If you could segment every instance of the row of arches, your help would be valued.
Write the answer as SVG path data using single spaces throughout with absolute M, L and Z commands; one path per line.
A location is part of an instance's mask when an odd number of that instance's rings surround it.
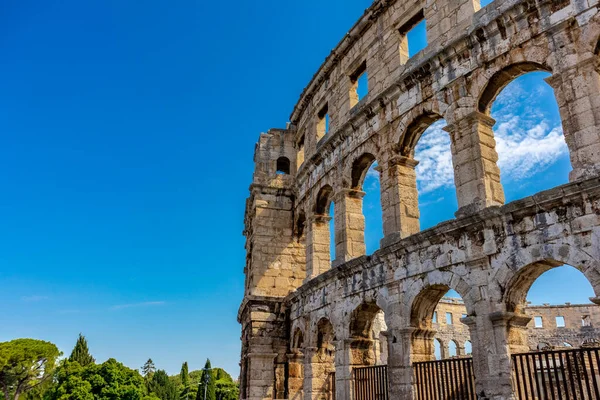
M 317 245 L 306 244 L 313 253 L 308 258 L 307 278 L 314 277 L 330 268 L 331 264 L 339 264 L 362 255 L 370 254 L 384 245 L 419 232 L 422 227 L 428 228 L 468 209 L 505 204 L 505 189 L 512 201 L 568 182 L 570 166 L 558 105 L 553 96 L 528 95 L 526 99 L 512 93 L 525 93 L 531 84 L 548 94 L 554 94 L 553 90 L 546 82 L 550 77 L 549 67 L 538 63 L 518 63 L 503 69 L 490 78 L 479 99 L 477 111 L 459 120 L 454 116 L 452 126 L 446 126 L 444 116 L 449 117 L 454 111 L 448 108 L 443 110 L 433 104 L 418 107 L 399 123 L 398 129 L 404 132 L 393 149 L 384 149 L 367 142 L 356 151 L 357 156 L 348 160 L 348 165 L 340 164 L 297 213 L 296 232 L 299 236 L 312 229 L 316 232 L 309 240 L 319 237 Z M 530 103 L 537 99 L 551 108 L 537 120 L 527 120 L 526 127 L 518 126 L 514 111 L 533 116 Z M 506 167 L 512 180 L 501 180 L 497 147 L 506 155 Z M 501 110 L 509 103 L 510 109 L 497 117 L 500 122 L 498 126 L 492 117 L 494 103 L 500 97 Z M 521 176 L 524 170 L 535 171 L 540 175 L 527 181 Z M 514 166 L 520 153 L 524 160 L 522 165 Z M 512 83 L 526 86 L 516 89 L 511 87 Z M 501 95 L 507 87 L 510 93 Z M 556 163 L 556 169 L 546 170 Z
M 558 269 L 577 276 L 572 285 L 563 287 L 576 303 L 586 296 L 594 297 L 593 286 L 582 287 L 581 282 L 587 277 L 581 273 L 585 269 L 588 277 L 589 268 L 581 266 L 576 269 L 557 261 L 544 260 L 526 265 L 508 281 L 506 293 L 503 297 L 504 311 L 498 314 L 498 305 L 486 309 L 469 294 L 469 286 L 463 286 L 455 277 L 430 279 L 426 281 L 417 281 L 403 293 L 406 303 L 398 303 L 378 295 L 376 300 L 369 295 L 351 311 L 338 318 L 339 310 L 321 310 L 307 320 L 301 318 L 294 321 L 291 327 L 290 353 L 296 355 L 292 362 L 296 365 L 291 369 L 304 372 L 291 389 L 291 393 L 301 393 L 298 398 L 332 398 L 332 391 L 338 386 L 338 396 L 343 393 L 339 387 L 351 379 L 351 371 L 356 367 L 386 365 L 403 368 L 416 362 L 430 361 L 458 357 L 468 357 L 473 354 L 476 374 L 485 371 L 484 362 L 489 355 L 497 351 L 494 344 L 482 336 L 482 329 L 494 332 L 497 321 L 508 317 L 511 322 L 503 328 L 507 337 L 493 339 L 506 340 L 510 337 L 507 353 L 494 356 L 510 358 L 511 354 L 536 350 L 527 345 L 529 333 L 525 327 L 531 318 L 523 312 L 528 295 L 534 283 L 549 271 Z M 436 325 L 433 317 L 441 300 L 450 292 L 463 300 L 468 313 L 456 323 L 464 324 L 470 333 L 464 340 L 444 339 L 437 336 Z M 402 304 L 407 304 L 407 314 Z M 332 385 L 332 378 L 338 382 Z

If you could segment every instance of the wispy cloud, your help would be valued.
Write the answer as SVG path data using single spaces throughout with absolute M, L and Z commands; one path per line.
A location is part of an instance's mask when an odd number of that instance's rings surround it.
M 26 302 L 40 302 L 45 300 L 49 300 L 49 298 L 48 296 L 36 295 L 30 295 L 28 296 L 23 296 L 21 297 L 21 301 Z
M 498 164 L 504 180 L 516 183 L 543 171 L 568 152 L 559 119 L 550 111 L 543 108 L 540 100 L 553 95 L 543 82 L 526 88 L 518 82 L 513 82 L 497 97 L 491 114 L 497 121 L 494 130 L 497 151 L 499 156 Z M 417 167 L 418 185 L 420 193 L 424 194 L 445 187 L 453 187 L 454 177 L 449 134 L 441 129 L 445 126 L 445 121 L 437 121 L 422 136 L 416 148 L 415 157 L 420 162 Z
M 162 301 L 148 301 L 150 302 L 145 302 L 135 303 L 116 305 L 111 307 L 111 310 L 118 310 L 132 308 L 148 307 L 157 306 L 161 306 L 166 304 L 166 302 Z

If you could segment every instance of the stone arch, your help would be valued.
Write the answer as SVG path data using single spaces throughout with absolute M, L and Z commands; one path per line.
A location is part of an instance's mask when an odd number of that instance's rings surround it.
M 414 152 L 417 144 L 423 133 L 434 123 L 443 118 L 442 115 L 434 111 L 426 110 L 411 120 L 407 126 L 397 145 L 397 149 L 401 156 L 405 156 L 410 158 L 414 158 Z
M 507 85 L 515 79 L 527 73 L 539 71 L 548 72 L 552 72 L 551 68 L 544 64 L 536 62 L 531 62 L 521 62 L 508 65 L 496 72 L 488 79 L 482 91 L 480 92 L 477 105 L 479 112 L 489 115 L 492 105 L 499 94 Z
M 367 173 L 372 164 L 377 161 L 375 156 L 370 153 L 363 153 L 362 155 L 355 159 L 352 164 L 351 173 L 351 188 L 357 190 L 362 190 L 363 184 Z
M 454 290 L 460 295 L 464 302 L 468 314 L 471 315 L 474 310 L 470 295 L 470 285 L 460 277 L 451 271 L 441 271 L 437 270 L 429 273 L 424 277 L 413 282 L 405 293 L 406 298 L 404 315 L 407 317 L 407 322 L 413 327 L 418 328 L 431 329 L 431 318 L 438 303 L 449 290 Z
M 294 228 L 294 235 L 297 239 L 300 242 L 304 235 L 306 227 L 306 215 L 304 211 L 303 210 L 299 210 L 295 219 Z
M 582 272 L 590 283 L 597 297 L 600 296 L 600 262 L 589 254 L 571 245 L 562 243 L 534 245 L 514 252 L 505 259 L 501 260 L 501 264 L 493 267 L 496 272 L 492 278 L 490 296 L 495 300 L 504 304 L 507 312 L 521 312 L 527 293 L 534 282 L 546 271 L 564 265 L 572 266 Z
M 301 328 L 300 327 L 296 327 L 293 334 L 291 344 L 291 348 L 292 350 L 301 351 L 304 349 L 304 334 Z
M 350 339 L 351 357 L 350 364 L 357 366 L 366 366 L 375 365 L 382 360 L 387 360 L 387 344 L 385 340 L 382 340 L 382 333 L 387 331 L 384 314 L 383 310 L 373 301 L 364 301 L 354 309 L 350 316 L 349 335 Z
M 329 207 L 333 199 L 334 193 L 333 189 L 330 185 L 326 184 L 319 191 L 317 195 L 314 207 L 314 211 L 316 215 L 326 215 L 329 211 Z
M 600 14 L 596 13 L 586 24 L 581 27 L 581 34 L 579 40 L 575 41 L 575 45 L 577 46 L 577 53 L 581 60 L 585 59 L 589 56 L 593 55 L 600 56 Z

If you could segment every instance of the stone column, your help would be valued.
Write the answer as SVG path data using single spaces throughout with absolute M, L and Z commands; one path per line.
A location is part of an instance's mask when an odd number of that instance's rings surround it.
M 355 258 L 366 254 L 365 237 L 364 238 L 365 226 L 365 219 L 362 208 L 365 193 L 361 191 L 348 189 L 344 189 L 339 193 L 335 203 L 335 250 L 336 258 L 333 265 L 338 265 Z
M 595 56 L 572 67 L 559 72 L 546 79 L 547 83 L 554 88 L 556 98 L 560 112 L 565 140 L 569 149 L 571 164 L 573 168 L 570 174 L 570 181 L 594 177 L 600 175 L 600 60 Z
M 352 352 L 351 339 L 347 339 L 345 340 L 339 340 L 336 345 L 336 376 L 335 374 L 336 382 L 336 399 L 345 399 L 352 400 L 353 391 L 352 390 Z
M 515 396 L 513 388 L 511 354 L 515 352 L 529 351 L 526 346 L 527 326 L 531 318 L 525 315 L 506 312 L 494 312 L 476 317 L 468 317 L 461 320 L 470 327 L 473 356 L 473 362 L 477 393 L 490 399 L 499 400 L 514 400 Z
M 273 353 L 248 353 L 249 363 L 247 389 L 247 396 L 246 400 L 266 400 L 273 399 L 274 393 L 274 381 L 273 377 L 275 366 L 275 359 L 277 355 Z
M 477 111 L 444 128 L 450 134 L 452 155 L 456 190 L 459 209 L 456 216 L 473 213 L 490 206 L 503 205 L 505 200 L 503 188 L 500 181 L 500 171 L 497 165 L 498 157 L 495 147 L 496 143 L 493 134 L 494 119 Z
M 330 235 L 329 224 L 331 217 L 324 215 L 314 215 L 308 219 L 308 228 L 306 240 L 306 268 L 307 272 L 306 281 L 311 279 L 330 269 L 331 265 L 330 254 Z
M 388 347 L 389 351 L 388 360 L 388 375 L 390 395 L 390 399 L 413 399 L 413 375 L 411 355 L 412 339 L 417 329 L 412 327 L 391 329 L 388 326 Z
M 304 354 L 300 352 L 296 352 L 287 354 L 288 362 L 288 400 L 303 400 L 304 396 L 303 388 L 304 382 Z
M 419 221 L 420 214 L 418 204 L 418 196 L 415 167 L 419 164 L 414 159 L 402 156 L 397 156 L 390 160 L 386 168 L 378 165 L 377 169 L 380 173 L 381 202 L 382 206 L 384 237 L 381 242 L 381 247 L 384 247 L 398 240 L 419 232 L 420 228 Z

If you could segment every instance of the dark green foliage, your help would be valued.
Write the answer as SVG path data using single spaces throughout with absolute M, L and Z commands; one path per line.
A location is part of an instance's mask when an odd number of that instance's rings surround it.
M 80 333 L 75 346 L 69 358 L 70 361 L 74 361 L 79 363 L 80 365 L 84 367 L 90 364 L 95 363 L 95 360 L 89 352 L 87 341 L 84 336 Z
M 149 385 L 149 391 L 155 395 L 162 400 L 178 400 L 178 390 L 175 384 L 171 381 L 169 377 L 164 370 L 159 370 L 154 373 Z
M 19 339 L 8 342 L 0 343 L 0 388 L 7 399 L 10 398 L 18 400 L 21 395 L 25 394 L 42 385 L 51 377 L 57 360 L 61 353 L 55 345 L 51 343 L 43 341 L 31 339 Z
M 183 400 L 189 400 L 190 390 L 190 379 L 189 374 L 188 363 L 184 362 L 181 369 L 180 374 L 181 387 L 180 392 L 180 398 Z
M 83 367 L 78 362 L 64 361 L 55 374 L 55 384 L 44 396 L 44 400 L 159 400 L 154 396 L 148 396 L 145 386 L 143 377 L 136 371 L 130 369 L 113 359 L 109 359 L 104 363 L 99 365 L 93 364 Z
M 216 393 L 216 380 L 212 372 L 211 364 L 208 358 L 202 371 L 202 374 L 198 388 L 196 400 L 217 400 Z
M 146 362 L 142 368 L 142 375 L 145 377 L 150 377 L 153 375 L 156 370 L 156 368 L 151 358 L 146 361 Z

